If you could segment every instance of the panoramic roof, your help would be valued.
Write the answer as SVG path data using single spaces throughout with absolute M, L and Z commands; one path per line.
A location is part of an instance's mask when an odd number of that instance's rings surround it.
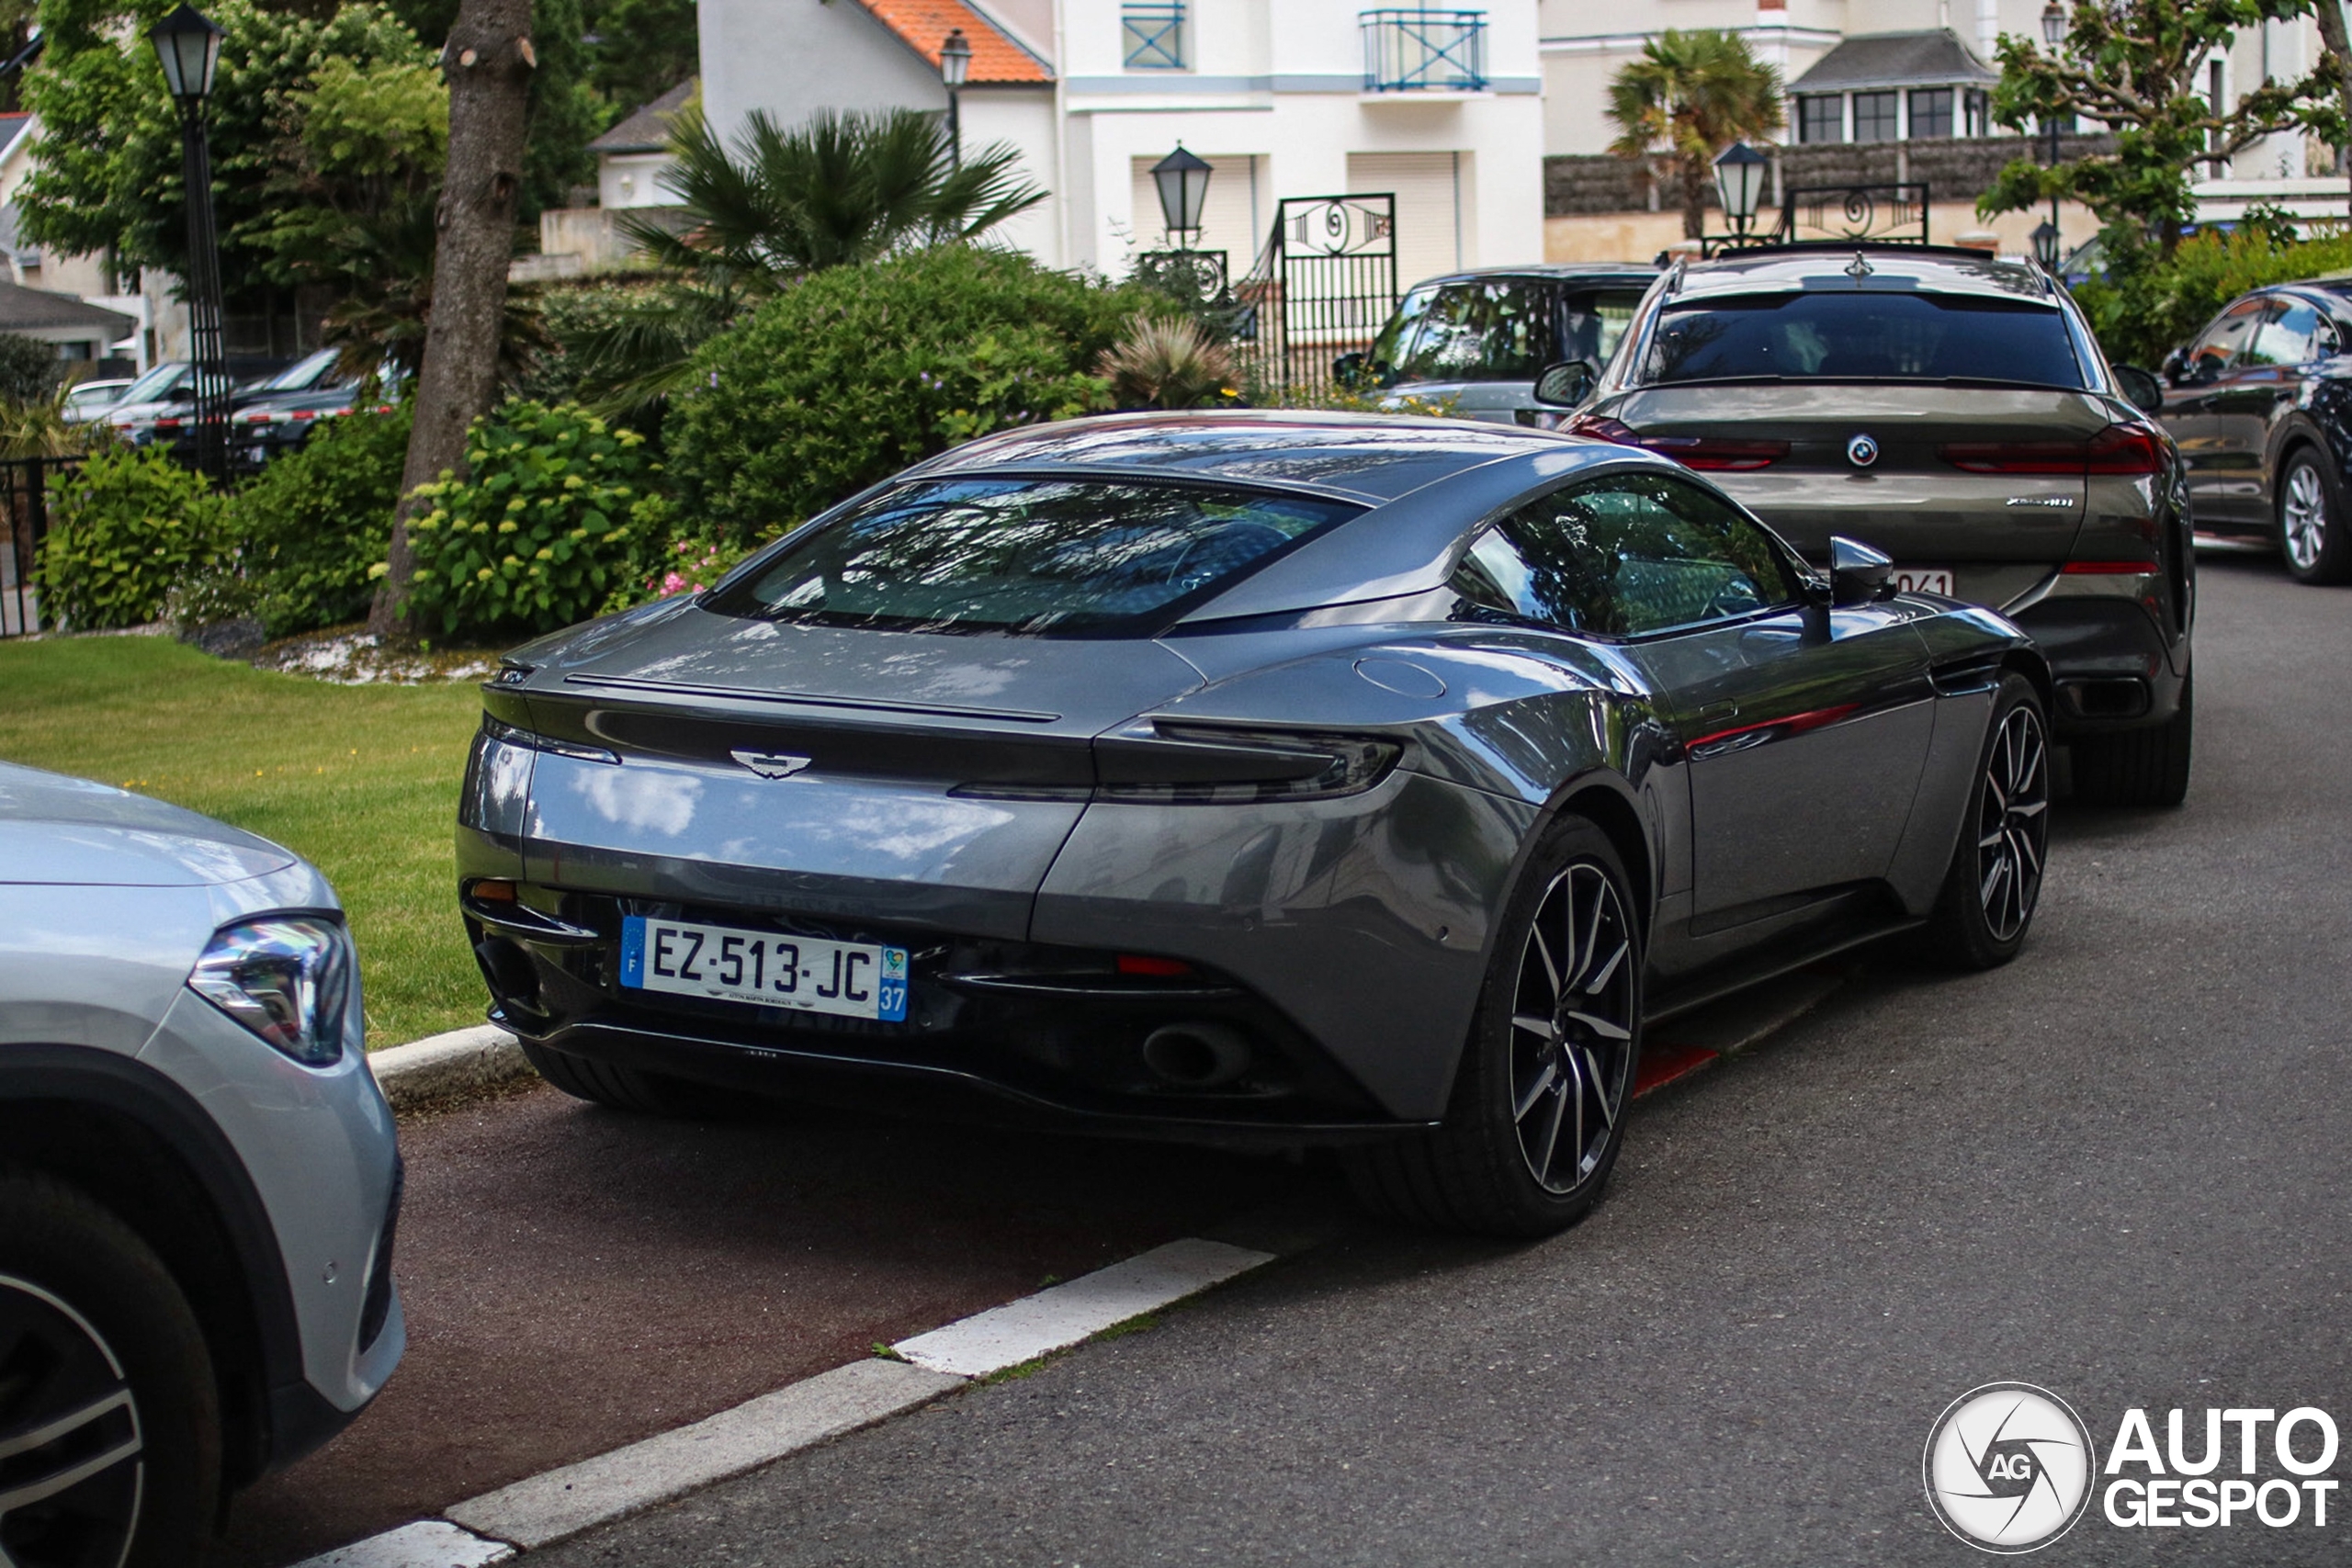
M 925 475 L 988 468 L 1112 468 L 1265 484 L 1306 486 L 1344 493 L 1374 502 L 1395 498 L 1461 470 L 1516 454 L 1577 445 L 1549 432 L 1481 422 L 1300 412 L 1120 414 L 1061 423 L 986 437 L 946 454 L 915 470 Z

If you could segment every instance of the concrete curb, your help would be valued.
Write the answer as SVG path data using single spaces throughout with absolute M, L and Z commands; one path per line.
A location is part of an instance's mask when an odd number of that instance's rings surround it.
M 533 1074 L 514 1036 L 493 1025 L 484 1024 L 433 1036 L 406 1044 L 368 1054 L 368 1063 L 395 1112 L 499 1089 Z

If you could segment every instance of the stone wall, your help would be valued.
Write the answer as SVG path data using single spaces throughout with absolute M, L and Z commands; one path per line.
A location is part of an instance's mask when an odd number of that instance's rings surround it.
M 1973 199 L 1986 189 L 2007 164 L 2022 156 L 2041 161 L 2047 143 L 2039 138 L 2007 137 L 1795 146 L 1773 151 L 1781 186 L 1798 186 L 1926 182 L 1936 203 Z M 1545 216 L 1553 218 L 1651 211 L 1678 211 L 1681 204 L 1680 181 L 1669 171 L 1655 191 L 1643 165 L 1605 154 L 1549 156 L 1545 160 Z M 2114 138 L 2102 134 L 2062 137 L 2061 154 L 2066 160 L 2113 151 Z M 1711 185 L 1704 197 L 1709 209 L 1717 206 Z M 1777 206 L 1768 187 L 1765 206 Z

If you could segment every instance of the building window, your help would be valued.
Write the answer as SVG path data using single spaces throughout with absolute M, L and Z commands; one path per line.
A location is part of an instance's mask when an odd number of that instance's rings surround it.
M 1964 94 L 1965 114 L 1965 135 L 1971 138 L 1981 138 L 1989 134 L 1988 96 L 1983 90 L 1970 89 Z
M 1859 92 L 1853 95 L 1853 140 L 1859 142 L 1891 141 L 1898 138 L 1899 95 L 1894 91 Z
M 1954 91 L 1950 88 L 1913 89 L 1909 94 L 1909 137 L 1914 140 L 1951 138 L 1954 133 Z
M 1365 54 L 1364 91 L 1373 92 L 1428 90 L 1477 92 L 1486 90 L 1485 60 L 1486 12 L 1416 9 L 1380 9 L 1363 12 L 1360 18 Z
M 1809 95 L 1801 96 L 1798 101 L 1799 139 L 1802 143 L 1832 143 L 1844 141 L 1843 104 L 1843 95 Z
M 1127 69 L 1152 70 L 1182 70 L 1186 68 L 1183 0 L 1125 0 L 1122 10 L 1124 60 Z

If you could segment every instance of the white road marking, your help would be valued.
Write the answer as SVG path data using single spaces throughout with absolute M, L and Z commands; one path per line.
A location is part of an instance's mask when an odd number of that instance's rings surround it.
M 1273 1255 L 1205 1239 L 1190 1238 L 1166 1244 L 1128 1260 L 894 1345 L 892 1348 L 915 1366 L 966 1377 L 985 1376 L 1075 1345 L 1116 1324 L 1170 1304 L 1272 1260 Z
M 502 1540 L 485 1540 L 447 1520 L 418 1521 L 306 1560 L 295 1568 L 481 1568 L 515 1556 L 515 1548 Z
M 474 1531 L 529 1549 L 539 1547 L 673 1498 L 898 1414 L 963 1385 L 961 1379 L 911 1366 L 876 1359 L 835 1369 L 677 1429 L 520 1482 L 444 1510 L 447 1517 Z

